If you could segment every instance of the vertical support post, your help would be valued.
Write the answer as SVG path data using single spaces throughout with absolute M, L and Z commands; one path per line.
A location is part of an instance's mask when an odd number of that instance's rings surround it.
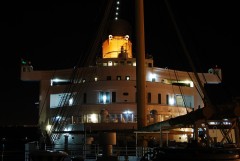
M 67 152 L 68 152 L 68 139 L 69 135 L 67 134 L 65 134 L 64 137 L 64 151 Z
M 160 126 L 160 147 L 164 146 L 163 145 L 162 140 L 162 130 Z
M 145 75 L 146 71 L 145 66 L 145 44 L 144 39 L 145 41 L 144 28 L 144 15 L 143 0 L 135 0 L 136 6 L 136 64 L 137 62 L 136 69 L 136 76 L 137 82 L 136 80 L 137 86 L 137 118 L 138 130 L 139 130 L 145 126 L 147 125 L 146 106 L 145 108 L 146 102 L 146 94 L 145 90 L 146 86 L 146 79 Z
M 135 140 L 136 144 L 136 156 L 137 158 L 138 150 L 138 141 L 137 136 L 138 138 L 138 133 L 136 131 L 136 142 Z

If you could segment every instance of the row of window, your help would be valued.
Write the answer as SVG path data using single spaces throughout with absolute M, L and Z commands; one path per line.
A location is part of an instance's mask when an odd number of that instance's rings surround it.
M 122 77 L 121 76 L 117 76 L 116 79 L 117 80 L 122 80 Z M 130 80 L 130 76 L 125 76 L 125 80 Z M 107 76 L 107 80 L 111 80 L 111 76 Z
M 193 87 L 193 82 L 187 81 L 180 81 L 182 82 L 178 81 L 177 82 L 173 81 L 169 81 L 165 79 L 164 78 L 161 82 L 163 83 L 170 84 L 178 86 Z M 62 80 L 54 79 L 52 80 L 51 81 L 51 86 L 60 85 L 64 85 L 71 84 L 72 82 L 68 80 Z M 124 77 L 120 76 L 116 76 L 116 80 L 130 80 L 130 76 L 126 76 Z M 77 82 L 79 83 L 85 83 L 86 81 L 86 79 L 82 79 Z M 112 76 L 108 76 L 107 75 L 106 80 L 112 80 Z M 152 78 L 151 80 L 152 82 L 156 82 L 156 78 Z M 98 81 L 98 77 L 96 77 L 95 76 L 94 81 Z
M 101 114 L 86 114 L 77 116 L 73 116 L 65 118 L 62 118 L 58 116 L 52 118 L 52 122 L 56 122 L 72 124 L 83 123 L 99 123 L 103 122 L 108 123 L 136 123 L 137 121 L 137 115 L 133 113 L 123 113 L 121 114 L 109 114 L 105 117 L 102 117 Z M 147 116 L 147 120 L 149 123 L 152 122 L 157 122 L 166 120 L 172 117 L 172 115 L 163 114 L 159 114 L 155 115 L 155 118 L 151 117 L 153 116 L 152 114 L 148 114 Z
M 136 62 L 128 61 L 107 61 L 109 62 L 98 63 L 98 66 L 113 66 L 126 65 L 124 64 L 131 66 L 136 66 Z
M 189 96 L 183 95 L 185 96 L 179 95 L 175 95 L 175 98 L 171 97 L 168 95 L 166 95 L 166 104 L 169 105 L 175 105 L 185 107 L 189 107 L 193 108 L 194 107 L 193 100 L 193 96 Z M 116 101 L 116 92 L 103 92 L 102 90 L 99 94 L 99 103 L 104 104 L 115 103 Z M 147 93 L 147 102 L 148 104 L 152 103 L 152 95 L 149 91 L 149 93 Z M 162 97 L 160 93 L 158 93 L 157 98 L 157 102 L 158 104 L 162 104 Z M 86 104 L 87 102 L 87 95 L 88 94 L 84 93 L 83 103 Z M 123 95 L 127 96 L 128 94 L 128 92 L 124 92 Z M 135 97 L 135 102 L 137 102 L 137 97 Z M 125 101 L 127 101 L 126 99 Z
M 51 94 L 50 99 L 50 107 L 53 108 L 60 107 L 65 101 L 63 100 L 68 100 L 68 105 L 71 106 L 75 104 L 78 104 L 79 96 L 77 93 L 73 95 L 72 97 L 70 93 L 63 93 L 59 94 Z M 194 97 L 192 96 L 176 94 L 177 95 L 168 95 L 167 93 L 165 100 L 166 100 L 165 104 L 167 105 L 174 106 L 174 105 L 184 107 L 189 107 L 193 108 L 194 106 Z M 117 93 L 113 91 L 114 92 L 108 91 L 100 91 L 98 94 L 97 103 L 104 104 L 116 103 L 117 101 Z M 152 93 L 150 92 L 148 92 L 146 96 L 147 100 L 148 105 L 149 104 L 153 103 L 152 101 Z M 85 104 L 89 103 L 87 99 L 88 98 L 87 93 L 83 93 L 82 101 L 80 101 L 84 104 Z M 153 102 L 155 103 L 160 104 L 162 104 L 162 97 L 161 93 L 158 93 L 157 96 L 157 102 Z M 127 92 L 123 92 L 122 95 L 127 97 L 126 98 L 126 99 L 122 101 L 127 102 L 128 102 L 127 96 L 130 94 Z M 137 102 L 137 95 L 135 95 L 135 102 Z
M 51 82 L 51 86 L 64 85 L 72 84 L 71 83 L 71 81 L 65 80 L 66 81 L 61 81 L 57 80 L 59 81 L 53 80 Z M 122 76 L 118 76 L 117 75 L 116 80 L 122 80 Z M 112 80 L 112 77 L 111 76 L 107 76 L 106 79 L 107 80 Z M 125 76 L 125 79 L 123 80 L 130 80 L 130 76 Z M 79 83 L 85 83 L 86 81 L 86 79 L 82 79 Z M 95 76 L 94 81 L 98 81 L 98 78 L 96 77 Z
M 136 66 L 136 61 L 120 60 L 121 61 L 115 60 L 116 61 L 111 60 L 110 61 L 104 62 L 97 62 L 97 66 L 116 66 L 123 65 Z M 153 63 L 151 62 L 145 62 L 145 66 L 149 67 L 153 67 Z

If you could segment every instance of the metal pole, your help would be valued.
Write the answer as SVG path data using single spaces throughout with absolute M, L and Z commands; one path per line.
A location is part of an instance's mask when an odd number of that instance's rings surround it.
M 136 131 L 136 158 L 137 156 L 137 152 L 138 148 L 137 143 L 137 138 L 138 136 Z
M 160 126 L 160 147 L 162 147 L 162 130 Z
M 87 136 L 86 132 L 86 128 L 85 126 L 84 135 L 84 159 L 86 159 L 86 134 Z
M 144 28 L 144 13 L 143 0 L 135 0 L 136 4 L 136 30 L 136 64 L 137 62 L 136 69 L 136 76 L 137 96 L 137 118 L 138 130 L 147 125 L 146 108 L 146 99 L 145 94 L 146 96 L 145 87 L 146 89 L 145 64 L 145 44 L 144 39 L 145 41 Z

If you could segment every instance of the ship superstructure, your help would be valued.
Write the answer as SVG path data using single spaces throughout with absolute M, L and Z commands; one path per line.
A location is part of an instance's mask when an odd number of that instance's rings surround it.
M 41 128 L 49 133 L 60 132 L 53 137 L 54 142 L 65 136 L 59 133 L 65 131 L 76 131 L 84 133 L 87 128 L 88 131 L 121 130 L 137 130 L 137 110 L 136 79 L 136 59 L 132 50 L 131 33 L 126 26 L 129 25 L 124 21 L 119 20 L 111 24 L 111 29 L 102 44 L 102 56 L 96 59 L 96 64 L 92 66 L 58 70 L 38 71 L 33 70 L 32 66 L 25 64 L 22 65 L 21 76 L 21 80 L 26 81 L 40 81 L 39 110 L 39 124 Z M 154 66 L 154 60 L 152 56 L 145 54 L 146 90 L 146 99 L 147 123 L 148 125 L 186 114 L 204 106 L 203 101 L 203 93 L 200 92 L 198 84 L 194 75 L 192 72 L 175 70 L 166 68 L 161 68 Z M 221 83 L 221 69 L 213 70 L 215 72 L 197 73 L 203 84 L 208 83 L 217 84 Z M 76 142 L 80 143 L 81 139 Z
M 197 73 L 179 32 L 178 35 L 193 72 L 159 67 L 154 64 L 154 57 L 145 52 L 144 38 L 143 1 L 136 1 L 136 42 L 133 41 L 130 25 L 126 21 L 117 19 L 105 27 L 109 28 L 107 33 L 101 36 L 102 51 L 98 53 L 94 49 L 89 52 L 89 58 L 83 58 L 82 64 L 78 64 L 71 69 L 49 70 L 35 70 L 30 62 L 22 61 L 21 70 L 21 81 L 39 81 L 39 125 L 45 137 L 41 139 L 39 145 L 47 151 L 46 142 L 48 138 L 54 150 L 63 150 L 74 156 L 80 156 L 85 159 L 92 155 L 99 160 L 124 160 L 131 160 L 127 156 L 134 156 L 134 160 L 140 157 L 144 160 L 159 160 L 164 152 L 158 149 L 164 147 L 174 146 L 174 149 L 180 145 L 180 149 L 196 150 L 190 160 L 200 154 L 197 148 L 204 149 L 204 157 L 222 159 L 215 150 L 225 146 L 239 147 L 239 130 L 238 126 L 239 108 L 239 101 L 233 101 L 228 94 L 223 95 L 220 90 L 222 83 L 221 68 L 212 68 L 204 73 Z M 223 158 L 229 158 L 228 154 L 234 159 L 239 158 L 238 150 L 224 149 Z M 219 93 L 212 93 L 208 90 L 215 86 Z M 165 157 L 180 159 L 171 153 Z M 89 63 L 94 56 L 94 64 Z M 133 45 L 137 47 L 135 52 L 133 49 Z M 113 145 L 116 149 L 113 154 Z M 95 38 L 99 40 L 98 33 Z M 128 150 L 132 147 L 134 151 Z M 100 33 L 104 33 L 101 28 Z M 124 147 L 124 152 L 120 147 Z M 153 151 L 157 146 L 157 151 Z M 206 153 L 206 149 L 211 150 Z

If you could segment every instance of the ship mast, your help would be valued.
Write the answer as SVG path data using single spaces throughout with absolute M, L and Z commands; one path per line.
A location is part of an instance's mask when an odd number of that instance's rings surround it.
M 146 105 L 146 96 L 145 98 L 146 92 L 145 94 L 146 83 L 145 78 L 146 80 L 145 73 L 145 49 L 144 20 L 144 11 L 143 0 L 135 0 L 136 9 L 135 11 L 136 13 L 135 14 L 136 22 L 135 20 L 136 26 L 136 64 L 137 62 L 136 69 L 136 78 L 137 98 L 137 118 L 138 130 L 147 125 Z

